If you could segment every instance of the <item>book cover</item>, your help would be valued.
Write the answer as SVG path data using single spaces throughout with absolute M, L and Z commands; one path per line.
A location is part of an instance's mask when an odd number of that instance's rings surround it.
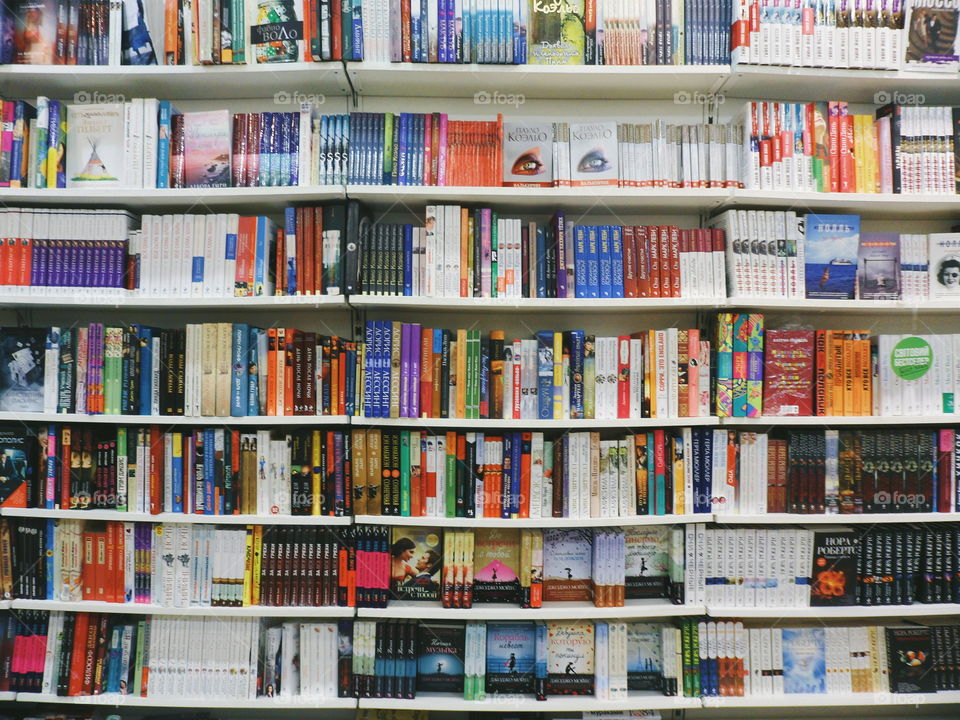
M 570 124 L 569 152 L 572 176 L 571 181 L 572 186 L 597 186 L 602 185 L 617 186 L 619 177 L 617 163 L 618 155 L 617 123 L 612 121 L 607 122 L 587 122 Z
M 554 695 L 594 695 L 594 667 L 595 645 L 594 626 L 592 622 L 561 621 L 547 623 L 547 666 L 546 693 Z
M 504 121 L 503 126 L 503 185 L 511 187 L 548 187 L 553 185 L 553 122 L 514 122 Z
M 418 600 L 439 600 L 439 584 L 442 567 L 441 545 L 442 535 L 440 531 L 428 528 L 404 527 L 396 527 L 392 529 L 391 561 L 391 590 L 395 599 Z
M 417 692 L 463 692 L 464 680 L 464 650 L 466 629 L 464 622 L 448 621 L 437 621 L 433 622 L 421 622 L 417 629 Z
M 960 53 L 957 46 L 959 8 L 956 3 L 939 0 L 912 0 L 909 4 L 904 30 L 906 34 L 905 51 L 902 68 L 906 70 L 956 72 L 960 66 Z
M 577 529 L 558 528 L 544 530 L 544 568 L 543 601 L 589 601 L 592 596 L 592 531 L 588 529 Z
M 663 661 L 661 644 L 662 624 L 650 623 L 627 623 L 627 668 L 628 690 L 647 691 L 663 691 Z
M 0 430 L 0 507 L 27 507 L 27 484 L 33 484 L 35 477 L 36 439 L 21 426 L 2 426 Z
M 960 233 L 934 233 L 929 235 L 928 258 L 930 299 L 942 299 L 953 298 L 960 294 Z
M 42 412 L 44 396 L 44 361 L 46 341 L 48 330 L 40 328 L 7 327 L 0 330 L 0 410 L 15 412 Z
M 886 628 L 887 653 L 890 676 L 890 691 L 894 693 L 936 692 L 936 675 L 933 671 L 933 664 L 931 631 L 930 627 L 916 626 L 917 627 Z
M 302 0 L 277 0 L 273 2 L 258 2 L 253 11 L 253 21 L 250 27 L 249 43 L 252 48 L 255 63 L 278 63 L 297 62 L 304 59 L 303 48 L 304 36 Z
M 859 535 L 852 531 L 824 531 L 814 533 L 814 558 L 811 570 L 811 606 L 850 606 L 856 603 L 857 566 L 859 551 Z
M 66 147 L 66 169 L 67 187 L 89 187 L 112 188 L 123 187 L 127 184 L 124 175 L 124 147 L 125 131 L 123 103 L 68 106 L 69 124 L 69 141 Z
M 534 622 L 486 622 L 486 676 L 485 685 L 487 693 L 534 693 L 534 668 L 536 656 L 536 634 Z
M 765 333 L 764 352 L 763 414 L 778 416 L 808 416 L 813 414 L 814 360 L 814 332 L 809 330 L 768 329 Z
M 531 65 L 582 65 L 584 61 L 584 45 L 585 41 L 584 20 L 584 0 L 566 0 L 554 3 L 535 2 L 531 4 L 528 25 L 528 45 L 527 62 Z
M 16 4 L 14 26 L 15 60 L 17 64 L 32 65 L 52 65 L 56 62 L 57 18 L 57 3 L 52 0 L 22 0 Z
M 821 694 L 826 692 L 825 632 L 823 628 L 783 628 L 782 634 L 783 674 L 784 694 L 810 693 Z
M 866 300 L 895 300 L 900 298 L 900 234 L 895 232 L 864 232 L 860 237 L 857 266 L 857 282 L 858 298 Z
M 514 603 L 519 602 L 520 530 L 511 528 L 476 528 L 473 560 L 475 569 L 474 578 L 473 601 L 477 603 Z
M 805 285 L 807 298 L 834 299 L 854 299 L 860 225 L 860 216 L 845 215 L 807 214 L 805 221 Z
M 627 599 L 654 598 L 668 598 L 669 576 L 669 528 L 634 526 L 625 528 L 625 589 Z
M 184 142 L 185 186 L 189 188 L 206 187 L 229 187 L 231 182 L 231 157 L 232 153 L 231 116 L 227 109 L 205 112 L 189 112 L 183 114 Z

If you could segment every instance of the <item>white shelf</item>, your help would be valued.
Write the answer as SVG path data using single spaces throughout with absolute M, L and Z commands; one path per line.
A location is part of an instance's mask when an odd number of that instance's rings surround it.
M 761 514 L 716 514 L 712 517 L 716 523 L 723 525 L 756 524 L 771 525 L 830 525 L 910 523 L 957 522 L 960 518 L 960 513 L 875 513 L 853 514 L 797 514 L 783 513 Z
M 137 415 L 108 415 L 64 414 L 41 412 L 8 412 L 0 412 L 0 422 L 26 422 L 94 424 L 105 424 L 131 426 L 159 425 L 164 427 L 173 426 L 288 426 L 309 427 L 323 425 L 347 425 L 350 417 L 339 415 L 270 416 L 218 417 L 205 417 Z
M 716 618 L 787 619 L 841 619 L 862 620 L 874 618 L 906 618 L 956 616 L 960 614 L 960 604 L 918 604 L 909 605 L 889 605 L 826 607 L 767 607 L 755 608 L 733 607 L 707 607 L 707 614 Z
M 347 306 L 346 298 L 342 296 L 287 296 L 184 298 L 158 298 L 134 296 L 127 293 L 98 293 L 94 291 L 74 294 L 29 295 L 0 295 L 0 307 L 18 308 L 23 307 L 45 308 L 52 307 L 60 309 L 71 308 L 110 308 L 138 310 L 161 310 L 178 311 L 196 309 L 232 310 L 243 312 L 288 309 L 322 309 L 345 310 Z
M 645 427 L 661 428 L 666 427 L 709 426 L 719 425 L 718 418 L 714 417 L 682 418 L 647 418 L 598 420 L 594 419 L 552 419 L 548 420 L 530 419 L 469 419 L 447 418 L 375 418 L 353 417 L 350 424 L 362 426 L 402 427 L 407 426 L 429 429 L 468 429 L 485 430 L 510 429 L 529 431 L 553 429 L 566 429 L 570 430 L 598 428 L 621 428 L 625 429 Z
M 13 206 L 20 204 L 66 207 L 119 207 L 138 213 L 150 213 L 162 210 L 186 212 L 233 209 L 248 213 L 277 213 L 294 202 L 317 202 L 344 199 L 344 186 L 326 186 L 154 189 L 77 189 L 73 188 L 53 189 L 0 188 L 0 203 Z
M 686 524 L 693 523 L 710 522 L 714 516 L 708 513 L 685 515 L 642 515 L 611 518 L 521 518 L 515 519 L 493 518 L 454 518 L 358 515 L 353 518 L 357 524 L 433 527 L 474 527 L 535 528 L 637 526 Z
M 836 427 L 849 426 L 860 427 L 941 424 L 960 424 L 960 415 L 950 414 L 920 416 L 766 416 L 749 418 L 741 417 L 728 417 L 720 418 L 720 424 L 727 426 L 803 426 Z
M 796 212 L 823 211 L 853 213 L 875 218 L 906 219 L 953 219 L 960 210 L 960 195 L 943 195 L 929 194 L 919 195 L 856 193 L 830 193 L 783 191 L 745 190 L 737 189 L 731 191 L 725 207 L 775 207 L 781 209 L 786 206 Z
M 16 699 L 17 692 L 0 692 L 0 702 L 12 701 Z
M 740 297 L 727 299 L 717 306 L 720 310 L 725 308 L 780 312 L 793 311 L 803 313 L 811 312 L 845 314 L 896 314 L 900 315 L 923 314 L 952 314 L 960 312 L 960 302 L 948 300 L 934 301 L 870 300 L 791 299 L 785 298 L 760 298 Z
M 960 702 L 960 691 L 943 691 L 945 692 L 904 694 L 892 693 L 809 694 L 795 694 L 731 697 L 711 697 L 702 699 L 703 708 L 762 708 L 835 707 L 860 706 L 867 708 L 873 706 L 906 706 L 932 704 L 952 704 Z
M 479 110 L 510 112 L 512 105 L 484 103 L 484 92 L 492 98 L 493 93 L 528 98 L 672 99 L 679 91 L 707 93 L 718 87 L 729 76 L 729 65 L 703 66 L 556 66 L 514 65 L 348 62 L 347 69 L 351 83 L 359 94 L 366 96 L 459 97 L 474 97 Z
M 524 312 L 536 310 L 560 312 L 643 312 L 655 310 L 659 312 L 676 311 L 691 311 L 721 307 L 719 301 L 688 298 L 631 298 L 609 299 L 563 298 L 446 298 L 354 295 L 348 300 L 351 306 L 367 309 L 415 309 L 431 311 L 484 312 Z
M 0 511 L 0 515 L 43 518 L 58 518 L 111 521 L 183 523 L 227 524 L 288 525 L 322 525 L 341 526 L 351 524 L 351 517 L 304 515 L 300 516 L 288 515 L 209 515 L 178 513 L 166 513 L 154 514 L 123 512 L 107 509 L 81 510 L 55 509 L 15 508 L 3 507 Z
M 419 618 L 442 619 L 493 620 L 542 620 L 588 618 L 596 619 L 611 618 L 624 619 L 663 618 L 705 615 L 705 606 L 672 605 L 661 599 L 645 600 L 627 600 L 624 607 L 597 607 L 589 602 L 550 602 L 539 608 L 521 608 L 514 604 L 492 604 L 474 603 L 473 608 L 443 608 L 439 602 L 391 601 L 386 608 L 357 608 L 357 616 L 361 618 Z
M 243 698 L 229 699 L 205 696 L 195 698 L 171 696 L 157 697 L 139 697 L 114 693 L 91 696 L 62 697 L 57 695 L 38 693 L 16 693 L 17 702 L 34 702 L 91 705 L 142 707 L 196 708 L 219 709 L 245 708 L 266 710 L 281 709 L 356 709 L 357 701 L 353 698 L 333 698 L 312 700 L 296 698 L 265 698 L 247 699 Z
M 465 701 L 462 696 L 450 693 L 420 693 L 413 699 L 361 698 L 359 704 L 360 709 L 367 708 L 405 710 L 425 710 L 451 712 L 487 711 L 492 712 L 508 711 L 515 712 L 572 712 L 653 709 L 671 710 L 701 707 L 700 698 L 670 697 L 652 693 L 631 693 L 627 700 L 599 700 L 593 696 L 548 696 L 547 701 L 537 701 L 533 695 L 525 696 L 516 694 L 490 695 L 483 701 Z
M 331 618 L 354 617 L 354 607 L 306 607 L 302 606 L 286 607 L 262 606 L 232 607 L 165 607 L 147 604 L 88 601 L 69 602 L 52 600 L 13 600 L 12 609 L 82 612 L 191 616 L 214 617 L 264 617 Z
M 124 99 L 98 98 L 97 94 L 122 94 L 126 98 L 149 96 L 172 100 L 213 99 L 275 99 L 279 92 L 286 93 L 289 103 L 282 106 L 291 111 L 300 107 L 293 93 L 313 94 L 320 103 L 325 95 L 348 95 L 351 89 L 341 62 L 311 63 L 189 66 L 73 66 L 7 65 L 0 68 L 0 87 L 5 96 L 34 96 L 39 92 L 71 102 L 84 100 L 79 93 L 87 93 L 86 102 L 112 102 Z

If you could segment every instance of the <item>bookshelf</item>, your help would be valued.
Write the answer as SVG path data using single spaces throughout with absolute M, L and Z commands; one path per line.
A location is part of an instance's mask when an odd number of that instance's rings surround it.
M 318 607 L 253 606 L 245 607 L 172 607 L 135 603 L 116 603 L 97 601 L 76 601 L 36 600 L 18 599 L 11 602 L 12 610 L 34 610 L 78 612 L 136 614 L 153 615 L 170 615 L 200 617 L 223 617 L 226 613 L 233 617 L 294 618 L 350 618 L 355 616 L 355 609 L 351 607 L 328 606 Z

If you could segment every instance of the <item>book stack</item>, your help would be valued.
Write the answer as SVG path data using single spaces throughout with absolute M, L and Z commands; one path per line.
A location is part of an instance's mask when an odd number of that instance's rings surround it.
M 709 340 L 701 340 L 700 329 L 649 330 L 617 337 L 599 337 L 580 331 L 537 331 L 535 339 L 516 339 L 506 343 L 503 331 L 423 329 L 418 323 L 367 321 L 361 382 L 364 389 L 363 413 L 365 417 L 430 417 L 543 419 L 589 418 L 604 419 L 654 417 L 667 418 L 707 416 L 711 379 Z
M 353 545 L 328 529 L 313 527 L 270 527 L 222 528 L 201 524 L 59 521 L 18 518 L 13 521 L 12 581 L 14 598 L 67 601 L 98 601 L 177 608 L 202 607 L 297 606 L 353 606 L 354 592 L 347 567 L 352 568 Z M 176 556 L 177 563 L 167 561 Z

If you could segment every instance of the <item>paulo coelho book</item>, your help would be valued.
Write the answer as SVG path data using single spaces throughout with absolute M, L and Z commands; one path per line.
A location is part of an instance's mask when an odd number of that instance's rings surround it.
M 189 188 L 210 188 L 231 187 L 231 161 L 232 153 L 231 118 L 228 110 L 183 113 L 184 141 L 185 185 Z
M 546 691 L 547 695 L 593 695 L 595 683 L 594 666 L 595 644 L 594 626 L 592 622 L 561 621 L 547 623 L 547 668 Z
M 572 186 L 617 186 L 619 182 L 617 161 L 618 153 L 617 122 L 592 122 L 570 123 L 569 128 L 570 135 L 569 148 Z
M 584 0 L 531 0 L 528 36 L 530 41 L 527 62 L 531 65 L 584 65 L 585 39 Z
M 860 217 L 852 215 L 808 214 L 805 220 L 805 285 L 807 298 L 830 299 L 854 299 L 855 295 L 860 229 Z
M 509 187 L 549 187 L 553 185 L 553 122 L 509 122 L 505 121 L 503 125 L 503 185 Z

